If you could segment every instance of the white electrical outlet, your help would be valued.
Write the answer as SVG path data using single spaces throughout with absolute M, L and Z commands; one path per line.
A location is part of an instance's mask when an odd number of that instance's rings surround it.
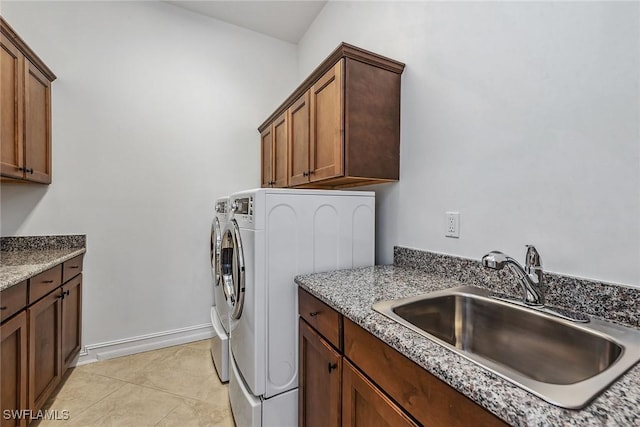
M 460 212 L 446 212 L 446 227 L 445 236 L 448 237 L 459 238 Z

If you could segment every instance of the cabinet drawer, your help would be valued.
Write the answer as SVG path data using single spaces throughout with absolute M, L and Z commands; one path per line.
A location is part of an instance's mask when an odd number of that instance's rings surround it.
M 83 260 L 84 255 L 79 255 L 69 260 L 64 262 L 62 266 L 62 283 L 65 283 L 72 278 L 76 276 L 82 272 Z
M 62 284 L 62 266 L 61 264 L 35 276 L 29 280 L 29 303 L 31 304 L 55 289 Z
M 299 287 L 299 310 L 300 316 L 329 341 L 334 346 L 339 349 L 342 349 L 342 316 L 330 307 Z
M 4 321 L 26 307 L 27 303 L 27 282 L 26 280 L 18 284 L 4 290 L 0 294 L 0 321 Z
M 348 319 L 344 320 L 344 338 L 345 356 L 351 360 L 374 382 L 423 425 L 435 427 L 468 426 L 507 426 L 504 422 L 462 394 L 452 388 L 406 357 Z

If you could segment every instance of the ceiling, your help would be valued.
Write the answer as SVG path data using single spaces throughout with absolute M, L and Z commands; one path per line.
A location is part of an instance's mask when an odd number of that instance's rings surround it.
M 320 1 L 313 0 L 279 1 L 246 1 L 242 0 L 230 1 L 168 1 L 168 3 L 242 27 L 289 42 L 297 44 L 316 17 L 327 2 L 326 0 Z

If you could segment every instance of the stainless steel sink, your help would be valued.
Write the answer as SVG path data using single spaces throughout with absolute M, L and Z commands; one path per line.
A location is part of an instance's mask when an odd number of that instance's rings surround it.
M 627 370 L 640 360 L 640 331 L 615 324 L 594 319 L 587 323 L 577 323 L 491 297 L 489 291 L 473 287 L 460 287 L 413 297 L 374 303 L 373 309 L 426 337 L 441 344 L 457 353 L 551 403 L 564 408 L 582 408 Z

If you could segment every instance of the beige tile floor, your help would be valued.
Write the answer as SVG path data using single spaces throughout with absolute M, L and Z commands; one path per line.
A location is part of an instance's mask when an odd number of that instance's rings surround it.
M 46 410 L 57 411 L 60 419 L 64 410 L 68 411 L 69 420 L 44 420 L 30 425 L 40 427 L 70 427 L 109 426 L 120 427 L 157 426 L 168 427 L 211 426 L 234 427 L 229 404 L 227 386 L 220 383 L 212 363 L 209 348 L 209 340 L 188 344 L 117 358 L 77 367 L 67 374 L 63 383 L 45 405 Z

